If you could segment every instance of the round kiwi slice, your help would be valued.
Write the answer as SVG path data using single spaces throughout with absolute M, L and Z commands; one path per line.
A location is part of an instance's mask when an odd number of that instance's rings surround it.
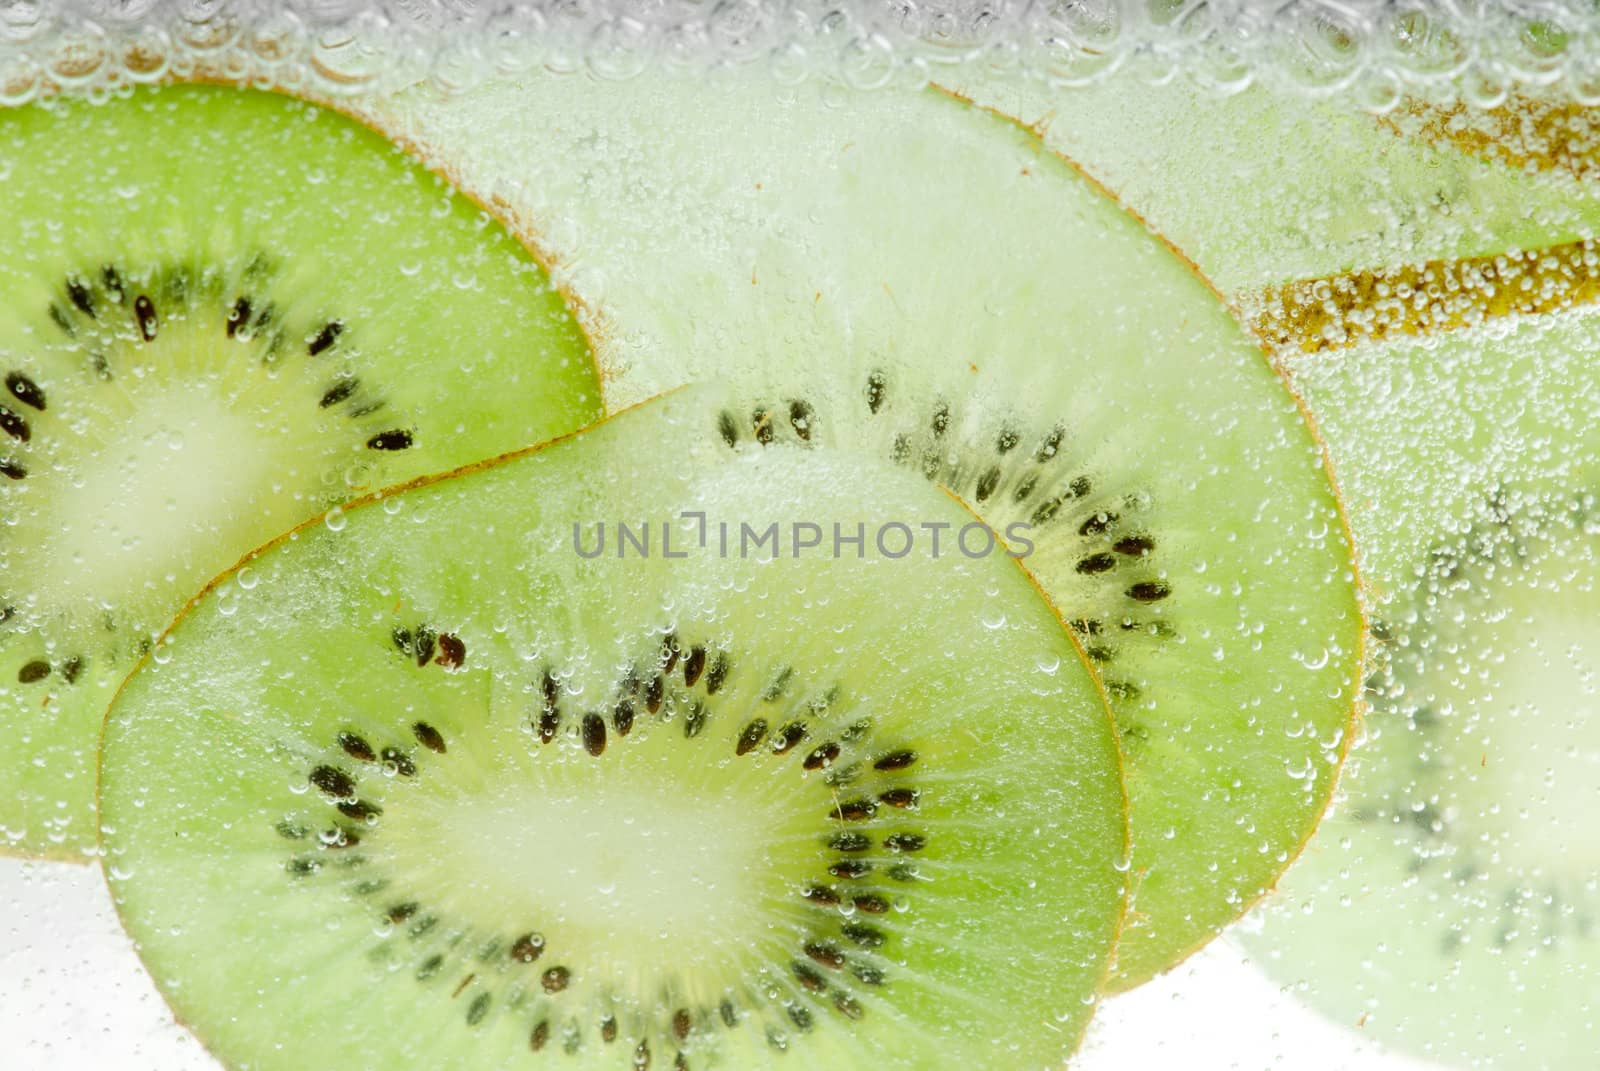
M 1368 687 L 1373 704 L 1368 740 L 1353 761 L 1346 802 L 1327 819 L 1310 853 L 1286 875 L 1279 906 L 1242 937 L 1268 968 L 1334 1017 L 1409 1052 L 1461 1067 L 1571 1069 L 1600 1048 L 1600 885 L 1600 848 L 1591 827 L 1600 792 L 1600 721 L 1596 717 L 1600 656 L 1600 518 L 1592 489 L 1558 497 L 1503 491 L 1490 500 L 1464 534 L 1442 542 L 1426 557 L 1418 590 L 1378 622 L 1378 666 Z
M 783 443 L 848 449 L 891 460 L 962 496 L 1017 551 L 1093 659 L 1110 693 L 1130 763 L 1136 897 L 1116 983 L 1125 987 L 1164 969 L 1209 939 L 1266 891 L 1312 831 L 1328 800 L 1354 713 L 1362 631 L 1350 546 L 1317 441 L 1292 396 L 1216 297 L 1179 257 L 1024 129 L 938 92 L 851 94 L 826 84 L 776 92 L 758 78 L 706 85 L 663 78 L 599 91 L 580 80 L 535 79 L 436 104 L 419 92 L 391 115 L 449 160 L 470 185 L 510 173 L 556 207 L 527 211 L 570 239 L 575 281 L 590 280 L 613 339 L 644 340 L 610 357 L 609 403 L 687 380 L 727 383 L 727 401 L 702 424 L 706 438 L 741 449 Z M 515 112 L 520 122 L 491 128 L 487 115 Z
M 756 451 L 731 460 L 699 433 L 704 403 L 691 392 L 660 400 L 566 441 L 313 521 L 225 578 L 187 612 L 125 687 L 104 729 L 100 790 L 106 870 L 128 931 L 178 1015 L 230 1066 L 827 1068 L 1056 1067 L 1076 1047 L 1106 973 L 1128 893 L 1126 812 L 1116 734 L 1091 673 L 1025 575 L 1007 559 L 876 552 L 875 527 L 915 518 L 974 524 L 961 506 L 893 468 L 798 450 Z M 794 523 L 867 534 L 863 554 L 792 550 Z M 778 543 L 747 542 L 774 524 Z
M 113 686 L 202 582 L 272 535 L 363 490 L 506 451 L 574 429 L 597 415 L 600 395 L 586 341 L 564 299 L 528 251 L 472 204 L 372 132 L 332 112 L 271 94 L 218 87 L 175 86 L 135 92 L 102 104 L 64 100 L 0 112 L 0 170 L 8 205 L 0 221 L 0 362 L 0 718 L 1 846 L 28 852 L 76 856 L 93 844 L 93 738 Z

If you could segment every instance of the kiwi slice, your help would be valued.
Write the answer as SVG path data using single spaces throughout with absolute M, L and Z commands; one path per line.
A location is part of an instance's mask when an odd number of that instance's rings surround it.
M 472 204 L 370 130 L 327 110 L 265 93 L 214 87 L 176 86 L 134 92 L 102 104 L 63 100 L 0 112 L 0 172 L 8 204 L 0 224 L 0 507 L 6 533 L 0 556 L 0 824 L 6 848 L 75 856 L 93 844 L 93 739 L 111 690 L 194 590 L 254 545 L 364 489 L 436 471 L 564 433 L 595 417 L 600 399 L 587 343 L 567 303 L 528 251 Z
M 1600 844 L 1593 835 L 1592 815 L 1600 794 L 1600 722 L 1595 715 L 1600 652 L 1600 514 L 1592 485 L 1570 495 L 1504 490 L 1484 504 L 1464 534 L 1442 540 L 1420 564 L 1421 583 L 1378 622 L 1378 666 L 1370 683 L 1370 738 L 1353 761 L 1347 800 L 1319 832 L 1315 848 L 1286 876 L 1281 902 L 1244 941 L 1271 971 L 1332 1016 L 1406 1051 L 1462 1067 L 1571 1068 L 1600 1048 Z
M 216 584 L 184 616 L 125 687 L 106 724 L 100 787 L 106 870 L 128 932 L 180 1018 L 229 1066 L 909 1068 L 1060 1065 L 1077 1044 L 1105 975 L 1128 892 L 1126 814 L 1116 735 L 1090 672 L 1024 575 L 1010 560 L 791 551 L 794 522 L 851 532 L 914 515 L 960 526 L 972 516 L 913 477 L 832 454 L 773 449 L 729 458 L 699 432 L 704 403 L 691 391 L 661 400 L 555 445 L 354 507 L 283 540 Z M 782 542 L 752 547 L 741 536 L 774 524 Z
M 1035 126 L 1052 146 L 1072 156 L 1190 255 L 1224 292 L 1249 307 L 1254 292 L 1292 279 L 1325 277 L 1359 268 L 1475 258 L 1572 242 L 1596 232 L 1600 203 L 1569 178 L 1585 145 L 1583 108 L 1549 99 L 1542 107 L 1516 95 L 1505 109 L 1429 105 L 1423 98 L 1404 97 L 1380 119 L 1371 101 L 1354 92 L 1314 97 L 1294 88 L 1257 84 L 1227 95 L 1180 78 L 1156 84 L 1121 74 L 1094 85 L 1068 88 L 986 72 L 974 66 L 939 73 L 949 86 Z M 1566 82 L 1540 92 L 1550 99 L 1569 94 Z
M 784 445 L 843 450 L 891 461 L 961 496 L 1022 559 L 1091 657 L 1111 697 L 1130 764 L 1136 898 L 1115 984 L 1133 985 L 1199 947 L 1266 891 L 1312 831 L 1328 800 L 1354 714 L 1362 630 L 1350 546 L 1316 439 L 1295 400 L 1218 299 L 1178 256 L 1025 129 L 937 92 L 851 94 L 828 84 L 775 92 L 757 77 L 707 85 L 665 78 L 598 91 L 581 80 L 538 79 L 437 103 L 417 92 L 389 117 L 434 146 L 471 185 L 511 172 L 570 218 L 571 256 L 587 279 L 605 278 L 594 297 L 615 338 L 649 340 L 607 357 L 609 403 L 687 380 L 725 383 L 724 401 L 700 426 L 706 440 L 737 450 Z M 950 555 L 985 552 L 986 536 L 925 528 L 918 538 Z M 491 129 L 488 115 L 516 113 L 526 121 Z M 746 130 L 751 140 L 729 145 L 726 129 Z

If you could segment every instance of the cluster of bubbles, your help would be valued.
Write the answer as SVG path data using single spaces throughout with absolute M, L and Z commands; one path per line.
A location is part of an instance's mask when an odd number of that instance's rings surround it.
M 1446 88 L 1472 103 L 1494 105 L 1516 86 L 1560 85 L 1583 103 L 1600 103 L 1600 7 L 1580 0 L 1529 0 L 1490 4 L 1461 0 L 0 0 L 0 102 L 22 100 L 42 91 L 110 92 L 129 84 L 202 76 L 342 96 L 431 81 L 447 89 L 469 88 L 487 78 L 537 66 L 625 79 L 659 64 L 706 69 L 764 63 L 781 79 L 799 80 L 821 72 L 864 88 L 934 79 L 949 65 L 970 64 L 1066 84 L 1094 81 L 1126 67 L 1152 78 L 1180 76 L 1225 93 L 1262 80 L 1318 94 L 1353 94 L 1377 110 L 1417 87 Z

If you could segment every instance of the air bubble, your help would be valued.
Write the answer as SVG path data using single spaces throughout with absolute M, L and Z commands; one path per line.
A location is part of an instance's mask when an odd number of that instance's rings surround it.
M 334 507 L 325 514 L 323 519 L 325 525 L 330 531 L 337 532 L 342 531 L 347 523 L 347 517 L 341 507 Z

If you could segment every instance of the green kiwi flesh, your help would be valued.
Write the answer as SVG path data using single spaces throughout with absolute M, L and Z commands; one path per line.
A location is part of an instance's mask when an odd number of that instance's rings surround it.
M 1291 395 L 1215 296 L 1171 251 L 1024 129 L 936 92 L 851 94 L 831 85 L 781 90 L 737 77 L 710 87 L 667 79 L 597 91 L 580 79 L 532 78 L 439 104 L 415 93 L 387 118 L 431 145 L 473 184 L 509 173 L 542 199 L 551 232 L 578 235 L 564 251 L 597 283 L 593 298 L 617 337 L 635 342 L 607 368 L 609 405 L 688 380 L 726 384 L 725 404 L 704 425 L 706 438 L 740 450 L 783 444 L 849 450 L 891 460 L 960 495 L 1018 550 L 1062 616 L 1097 663 L 1129 754 L 1136 898 L 1115 985 L 1132 985 L 1193 952 L 1265 892 L 1310 834 L 1327 804 L 1354 714 L 1363 622 L 1341 512 L 1314 437 Z M 488 115 L 515 112 L 520 122 L 490 130 Z M 958 555 L 955 532 L 942 532 L 944 552 Z
M 1025 575 L 1007 558 L 927 557 L 815 553 L 743 547 L 739 533 L 798 521 L 854 529 L 914 516 L 962 526 L 972 515 L 913 476 L 838 454 L 777 448 L 731 456 L 701 434 L 707 400 L 691 388 L 612 419 L 567 441 L 340 511 L 267 549 L 196 602 L 126 685 L 104 729 L 100 791 L 106 871 L 128 932 L 178 1015 L 225 1064 L 252 1067 L 876 1068 L 1061 1067 L 1078 1042 L 1106 975 L 1127 898 L 1127 832 L 1117 735 L 1090 671 Z
M 597 416 L 600 395 L 586 341 L 563 297 L 528 251 L 469 202 L 374 133 L 328 110 L 265 93 L 216 87 L 175 86 L 134 92 L 102 104 L 65 100 L 0 112 L 0 177 L 7 194 L 0 230 L 0 507 L 5 533 L 0 558 L 0 846 L 21 852 L 76 856 L 93 847 L 93 740 L 112 689 L 195 589 L 257 544 L 361 491 L 514 449 L 572 430 Z
M 1327 820 L 1304 859 L 1286 875 L 1278 904 L 1242 938 L 1272 973 L 1336 1019 L 1408 1052 L 1458 1067 L 1560 1069 L 1582 1066 L 1600 1047 L 1600 845 L 1592 821 L 1600 794 L 1600 519 L 1593 488 L 1566 495 L 1503 491 L 1486 504 L 1465 534 L 1444 540 L 1426 557 L 1416 593 L 1387 610 L 1370 695 L 1369 738 L 1352 761 L 1346 800 Z

